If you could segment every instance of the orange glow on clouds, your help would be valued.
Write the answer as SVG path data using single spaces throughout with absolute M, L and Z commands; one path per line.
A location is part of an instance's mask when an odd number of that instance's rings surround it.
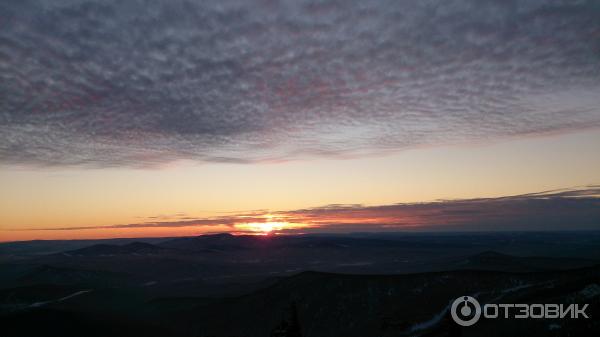
M 149 217 L 135 222 L 118 224 L 74 227 L 0 228 L 0 241 L 31 239 L 48 239 L 169 236 L 183 236 L 227 232 L 234 234 L 266 235 L 271 234 L 296 234 L 322 232 L 400 231 L 409 230 L 479 231 L 484 230 L 537 230 L 564 229 L 565 223 L 576 223 L 570 229 L 597 230 L 600 206 L 600 185 L 491 198 L 447 200 L 419 203 L 400 203 L 385 205 L 367 206 L 358 204 L 346 205 L 328 205 L 320 207 L 281 211 L 258 210 L 207 217 L 197 217 L 182 213 Z

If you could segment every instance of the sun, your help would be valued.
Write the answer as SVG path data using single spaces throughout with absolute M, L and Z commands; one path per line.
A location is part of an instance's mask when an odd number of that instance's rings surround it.
M 258 223 L 257 226 L 261 231 L 266 232 L 270 232 L 274 230 L 278 226 L 274 223 Z
M 254 232 L 261 234 L 268 234 L 274 231 L 280 230 L 287 227 L 288 224 L 285 222 L 257 222 L 253 223 L 248 223 L 237 225 L 236 227 Z

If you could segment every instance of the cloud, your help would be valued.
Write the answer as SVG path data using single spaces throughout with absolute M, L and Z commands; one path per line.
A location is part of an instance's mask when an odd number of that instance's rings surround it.
M 569 189 L 504 197 L 455 200 L 444 200 L 422 203 L 405 203 L 375 206 L 351 205 L 329 205 L 320 207 L 287 211 L 272 211 L 264 210 L 234 214 L 220 217 L 189 219 L 176 219 L 168 221 L 154 221 L 106 226 L 84 227 L 49 228 L 44 230 L 70 230 L 163 227 L 161 228 L 197 227 L 209 229 L 214 226 L 229 226 L 232 232 L 246 232 L 255 228 L 258 232 L 263 227 L 252 224 L 268 222 L 292 224 L 274 231 L 281 233 L 351 232 L 366 231 L 475 231 L 530 230 L 600 230 L 600 186 L 590 186 L 585 188 Z
M 319 231 L 364 231 L 383 230 L 387 231 L 402 230 L 480 231 L 497 230 L 587 230 L 600 228 L 600 189 L 596 185 L 587 188 L 562 190 L 503 197 L 456 200 L 446 200 L 422 203 L 406 203 L 377 206 L 347 205 L 335 205 L 294 211 L 285 213 L 292 218 L 303 219 L 318 225 Z
M 600 5 L 595 1 L 539 0 L 315 1 L 300 0 L 228 1 L 85 1 L 59 0 L 50 2 L 25 0 L 0 3 L 0 162 L 8 164 L 93 166 L 153 166 L 182 159 L 206 162 L 249 162 L 310 157 L 359 155 L 414 147 L 600 127 Z

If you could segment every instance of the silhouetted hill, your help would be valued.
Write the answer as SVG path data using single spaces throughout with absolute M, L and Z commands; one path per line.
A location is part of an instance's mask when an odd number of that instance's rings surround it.
M 27 257 L 45 255 L 88 247 L 96 244 L 123 245 L 133 242 L 158 243 L 166 240 L 169 238 L 120 238 L 116 239 L 80 240 L 37 240 L 0 243 L 0 257 Z
M 470 329 L 458 328 L 448 317 L 447 306 L 456 296 L 473 295 L 483 302 L 516 303 L 590 303 L 589 312 L 599 317 L 600 273 L 593 258 L 598 238 L 590 233 L 570 234 L 490 234 L 421 235 L 392 235 L 389 241 L 382 235 L 237 236 L 227 234 L 171 239 L 153 244 L 133 241 L 114 243 L 90 241 L 90 245 L 60 253 L 33 256 L 11 255 L 0 262 L 0 324 L 5 324 L 8 336 L 18 334 L 18 324 L 29 324 L 21 330 L 23 336 L 87 335 L 102 321 L 102 332 L 120 336 L 122 328 L 128 336 L 147 336 L 156 331 L 175 337 L 254 337 L 274 335 L 280 336 L 288 330 L 301 331 L 304 337 L 352 337 L 451 336 L 504 336 L 589 335 L 598 332 L 598 320 L 521 320 L 514 322 L 483 321 Z M 78 331 L 62 327 L 52 330 L 49 321 L 65 324 L 70 319 L 78 319 Z M 44 249 L 55 250 L 45 242 Z
M 255 249 L 271 246 L 273 242 L 276 238 L 266 236 L 246 235 L 233 235 L 226 233 L 220 233 L 222 234 L 203 235 L 195 237 L 190 237 L 178 238 L 166 241 L 160 244 L 160 246 L 170 248 L 193 251 L 200 252 L 235 252 L 240 250 Z
M 217 303 L 199 303 L 198 307 L 190 311 L 177 313 L 172 316 L 176 323 L 187 328 L 194 327 L 208 336 L 265 336 L 278 325 L 282 314 L 291 303 L 297 303 L 299 321 L 306 336 L 404 336 L 424 334 L 433 331 L 443 323 L 443 318 L 450 302 L 461 295 L 475 295 L 482 301 L 517 301 L 521 299 L 543 301 L 534 303 L 561 303 L 574 300 L 587 303 L 600 300 L 600 292 L 585 295 L 585 288 L 596 289 L 600 274 L 600 266 L 563 273 L 508 273 L 481 271 L 461 271 L 388 276 L 384 275 L 346 275 L 306 272 L 285 279 L 270 287 L 242 297 L 224 300 Z M 543 336 L 543 327 L 536 327 L 528 336 Z M 596 332 L 600 330 L 599 322 L 582 321 L 581 324 L 592 325 Z M 486 335 L 503 335 L 496 332 L 485 331 Z M 552 293 L 546 292 L 550 284 L 553 289 Z
M 425 244 L 421 242 L 416 242 L 409 240 L 404 241 L 400 240 L 388 240 L 379 238 L 323 235 L 275 235 L 271 236 L 253 235 L 234 235 L 226 233 L 219 234 L 203 235 L 195 237 L 186 237 L 169 240 L 161 243 L 160 246 L 174 248 L 191 250 L 214 249 L 221 250 L 267 248 L 362 248 L 369 247 L 380 248 L 385 247 L 424 248 L 424 246 L 430 247 L 453 246 L 452 244 L 431 242 Z
M 134 242 L 123 245 L 97 244 L 95 245 L 75 250 L 64 252 L 63 255 L 70 256 L 107 256 L 128 254 L 149 255 L 159 254 L 168 252 L 167 248 L 160 247 L 152 244 L 140 242 Z

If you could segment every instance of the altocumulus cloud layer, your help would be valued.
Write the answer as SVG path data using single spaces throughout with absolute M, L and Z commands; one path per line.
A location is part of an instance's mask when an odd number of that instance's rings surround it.
M 578 129 L 600 126 L 600 9 L 599 1 L 554 0 L 294 1 L 112 1 L 18 1 L 3 1 L 0 5 L 0 162 L 9 164 L 107 166 L 150 166 L 180 159 L 243 162 L 290 159 L 311 156 L 344 156 L 431 145 Z

